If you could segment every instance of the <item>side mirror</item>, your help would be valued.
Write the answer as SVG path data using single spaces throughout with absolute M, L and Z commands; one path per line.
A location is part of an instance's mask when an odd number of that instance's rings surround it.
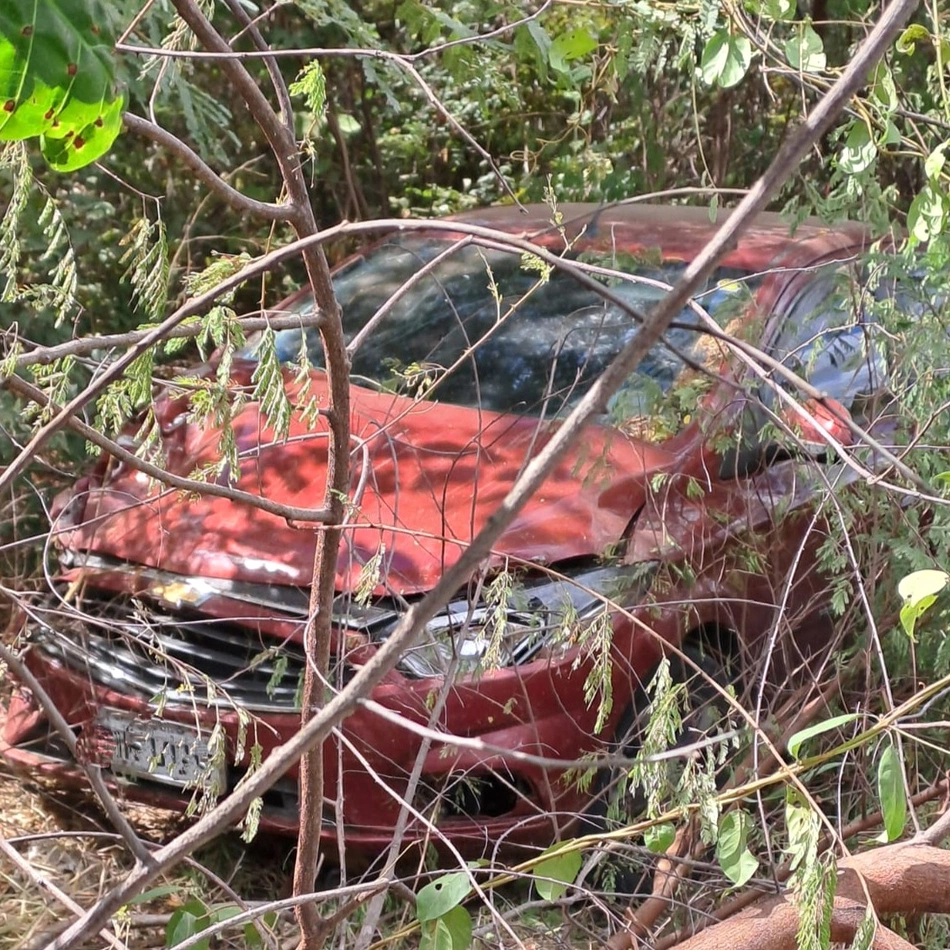
M 778 462 L 801 458 L 811 458 L 820 462 L 828 456 L 829 446 L 826 435 L 845 446 L 851 445 L 853 440 L 849 424 L 851 416 L 847 408 L 836 400 L 827 397 L 821 401 L 810 399 L 801 404 L 802 413 L 786 405 L 777 413 L 789 432 L 784 438 L 763 440 L 758 433 L 764 426 L 761 413 L 750 407 L 743 414 L 736 445 L 722 454 L 719 475 L 724 480 L 750 476 Z

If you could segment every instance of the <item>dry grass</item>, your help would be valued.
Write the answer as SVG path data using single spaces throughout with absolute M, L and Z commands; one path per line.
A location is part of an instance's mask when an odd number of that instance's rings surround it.
M 0 774 L 0 833 L 8 841 L 14 838 L 14 846 L 29 863 L 35 873 L 49 879 L 80 904 L 90 904 L 123 869 L 122 851 L 110 843 L 99 842 L 93 845 L 88 838 L 66 837 L 29 837 L 87 830 L 77 814 L 55 806 L 35 792 L 23 787 L 17 778 L 8 774 Z M 5 858 L 0 858 L 0 948 L 25 948 L 41 945 L 44 936 L 55 932 L 64 920 L 69 920 L 69 912 L 47 895 L 21 870 L 16 868 Z
M 29 786 L 8 772 L 0 772 L 0 834 L 28 861 L 34 873 L 47 878 L 81 906 L 90 907 L 132 864 L 122 845 L 111 837 L 91 801 L 81 796 L 54 796 Z M 72 914 L 6 858 L 0 855 L 0 950 L 30 950 L 44 946 L 50 938 L 73 919 Z M 197 856 L 197 863 L 212 870 L 245 900 L 273 900 L 286 894 L 290 868 L 289 841 L 267 842 L 248 848 L 231 835 L 219 840 Z M 130 948 L 164 947 L 166 921 L 178 906 L 195 896 L 208 905 L 227 902 L 229 898 L 194 865 L 183 866 L 158 883 L 163 891 L 150 901 L 135 905 L 122 915 L 112 931 Z M 180 820 L 161 811 L 139 807 L 127 809 L 139 833 L 153 842 L 168 840 L 180 828 Z M 241 931 L 219 942 L 216 947 L 245 947 Z M 88 943 L 91 948 L 103 946 L 102 937 Z M 289 917 L 280 929 L 289 927 Z

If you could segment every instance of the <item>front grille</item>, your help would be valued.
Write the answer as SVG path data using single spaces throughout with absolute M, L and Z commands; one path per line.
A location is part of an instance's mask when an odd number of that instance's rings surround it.
M 102 687 L 154 703 L 180 703 L 222 706 L 239 705 L 249 709 L 298 708 L 305 658 L 301 644 L 291 640 L 280 641 L 249 626 L 202 617 L 166 613 L 129 598 L 120 598 L 106 602 L 85 601 L 81 611 L 64 607 L 43 612 L 28 634 L 34 646 L 46 655 L 83 674 Z

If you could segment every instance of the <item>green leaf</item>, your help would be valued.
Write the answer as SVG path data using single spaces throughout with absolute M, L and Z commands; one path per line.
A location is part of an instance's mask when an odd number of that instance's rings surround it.
M 836 716 L 810 726 L 793 734 L 788 741 L 789 753 L 798 760 L 800 748 L 805 741 L 846 724 L 852 722 L 858 718 L 858 713 L 849 713 Z
M 352 135 L 361 131 L 361 127 L 359 123 L 352 115 L 345 113 L 340 113 L 337 117 L 337 121 L 340 131 L 345 135 Z
M 651 852 L 656 854 L 665 853 L 673 842 L 675 837 L 675 826 L 669 822 L 649 827 L 644 833 L 644 843 Z
M 898 593 L 907 604 L 918 604 L 926 597 L 938 594 L 950 583 L 950 574 L 942 570 L 926 569 L 911 573 L 903 578 L 898 585 Z
M 203 930 L 209 925 L 208 912 L 206 906 L 198 898 L 193 898 L 173 912 L 166 927 L 165 947 L 173 947 Z M 208 950 L 209 941 L 205 939 L 194 945 L 196 950 Z
M 244 925 L 244 938 L 246 946 L 249 950 L 260 950 L 264 945 L 264 941 L 254 921 L 250 921 Z M 272 931 L 277 922 L 278 916 L 276 911 L 271 911 L 264 914 L 259 921 L 263 928 L 264 928 Z
M 901 134 L 895 123 L 889 117 L 885 123 L 885 129 L 880 141 L 881 146 L 899 145 L 902 140 Z
M 884 820 L 884 831 L 880 840 L 888 842 L 898 839 L 903 832 L 907 813 L 907 805 L 902 766 L 897 750 L 893 744 L 888 744 L 883 753 L 879 762 L 877 779 L 879 799 Z
M 549 35 L 542 25 L 535 20 L 530 20 L 527 24 L 527 32 L 533 41 L 539 52 L 543 57 L 546 63 L 552 43 Z
M 464 907 L 454 907 L 438 919 L 425 922 L 422 926 L 419 950 L 466 950 L 471 945 L 473 928 L 471 916 Z
M 61 124 L 57 129 L 42 136 L 40 140 L 41 150 L 47 163 L 58 172 L 71 172 L 97 161 L 109 150 L 121 131 L 125 99 L 120 96 L 110 104 L 81 113 L 77 110 L 73 110 L 77 117 L 71 124 L 73 128 L 60 135 L 66 123 Z M 94 114 L 93 120 L 82 125 L 81 115 Z
M 810 807 L 802 802 L 797 791 L 788 786 L 786 793 L 786 823 L 788 831 L 788 850 L 791 857 L 791 869 L 794 873 L 800 868 L 807 869 L 813 865 L 817 859 L 817 848 L 820 835 L 820 822 L 818 817 Z
M 822 40 L 809 23 L 802 23 L 796 34 L 786 41 L 784 49 L 790 66 L 801 72 L 818 72 L 824 70 L 826 66 L 826 56 L 824 52 Z
M 323 119 L 326 107 L 326 77 L 318 60 L 313 60 L 302 68 L 297 78 L 289 87 L 289 92 L 294 95 L 300 95 L 304 98 L 310 111 L 316 120 Z
M 945 141 L 934 148 L 925 160 L 924 169 L 928 179 L 934 180 L 938 178 L 944 166 L 946 159 L 945 151 L 949 143 Z
M 456 906 L 438 919 L 426 922 L 422 925 L 419 950 L 466 950 L 471 946 L 473 925 L 469 912 L 464 907 Z
M 839 168 L 847 174 L 860 174 L 873 166 L 877 156 L 877 149 L 866 123 L 861 120 L 855 120 L 852 124 L 839 157 Z
M 254 385 L 254 398 L 259 401 L 264 416 L 278 440 L 286 438 L 288 433 L 293 409 L 286 391 L 281 364 L 276 348 L 276 335 L 270 327 L 263 331 L 257 349 L 257 362 L 252 375 L 252 381 Z
M 599 44 L 589 31 L 583 28 L 576 28 L 560 34 L 552 41 L 547 52 L 549 62 L 552 68 L 561 72 L 568 72 L 567 63 L 584 56 L 596 49 Z
M 950 582 L 950 575 L 943 571 L 931 569 L 924 569 L 906 576 L 898 583 L 898 591 L 904 602 L 900 612 L 900 621 L 905 632 L 910 639 L 914 639 L 916 624 L 920 617 L 936 602 L 937 596 Z
M 564 843 L 559 843 L 546 850 L 534 869 L 535 885 L 539 895 L 543 900 L 556 901 L 567 891 L 567 887 L 575 880 L 582 864 L 582 855 L 578 849 L 549 857 L 543 856 L 553 851 L 558 851 L 564 849 Z
M 421 889 L 417 896 L 417 916 L 420 922 L 432 921 L 442 917 L 466 898 L 470 892 L 471 884 L 469 873 L 465 871 L 459 871 L 444 874 Z
M 856 931 L 849 950 L 871 950 L 877 929 L 877 916 L 871 907 L 868 907 L 862 922 Z
M 109 149 L 121 130 L 124 96 L 118 91 L 115 72 L 113 19 L 108 7 L 99 0 L 4 0 L 0 5 L 0 140 L 16 141 L 40 137 L 43 154 L 54 169 L 67 172 L 96 161 Z
M 723 88 L 729 88 L 740 82 L 745 75 L 751 62 L 752 48 L 750 41 L 744 36 L 734 37 L 725 29 L 715 32 L 705 44 L 701 61 L 701 76 L 708 85 L 717 85 Z
M 796 11 L 796 0 L 765 0 L 762 7 L 762 12 L 768 17 L 774 20 L 784 21 L 792 18 Z
M 917 42 L 932 42 L 932 37 L 929 31 L 921 24 L 912 24 L 906 28 L 897 40 L 895 46 L 897 52 L 907 55 L 912 55 L 915 51 Z
M 168 884 L 151 888 L 129 900 L 127 906 L 133 906 L 147 903 L 157 899 L 179 893 L 180 889 L 179 885 Z
M 453 950 L 451 931 L 442 917 L 434 920 L 423 923 L 421 927 L 419 950 Z
M 944 229 L 950 208 L 950 200 L 941 190 L 933 188 L 928 182 L 914 199 L 908 213 L 907 228 L 914 241 L 925 242 L 940 235 Z
M 213 906 L 209 911 L 208 916 L 209 923 L 222 923 L 235 917 L 243 912 L 242 908 L 233 903 L 224 903 Z
M 758 861 L 746 846 L 751 825 L 749 817 L 744 811 L 736 810 L 722 815 L 719 823 L 717 847 L 716 851 L 717 859 L 724 873 L 735 886 L 741 887 L 753 876 L 758 867 Z
M 881 61 L 877 65 L 869 78 L 870 91 L 872 98 L 888 113 L 893 113 L 898 107 L 897 89 L 893 75 L 886 62 Z
M 930 595 L 922 598 L 917 604 L 905 604 L 900 611 L 900 622 L 906 634 L 911 641 L 915 640 L 915 634 L 916 624 L 922 614 L 932 606 L 936 601 L 936 596 Z

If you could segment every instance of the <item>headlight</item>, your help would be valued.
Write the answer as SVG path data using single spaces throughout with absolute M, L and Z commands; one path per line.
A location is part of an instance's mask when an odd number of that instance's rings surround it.
M 524 585 L 513 583 L 504 596 L 497 596 L 498 579 L 488 587 L 481 602 L 453 601 L 435 618 L 427 624 L 418 642 L 403 655 L 398 667 L 406 674 L 421 678 L 445 676 L 454 662 L 458 672 L 471 673 L 477 670 L 518 665 L 529 660 L 544 647 L 570 642 L 597 617 L 614 605 L 627 608 L 639 602 L 650 588 L 659 564 L 654 561 L 620 567 L 605 567 L 579 572 L 563 579 Z

